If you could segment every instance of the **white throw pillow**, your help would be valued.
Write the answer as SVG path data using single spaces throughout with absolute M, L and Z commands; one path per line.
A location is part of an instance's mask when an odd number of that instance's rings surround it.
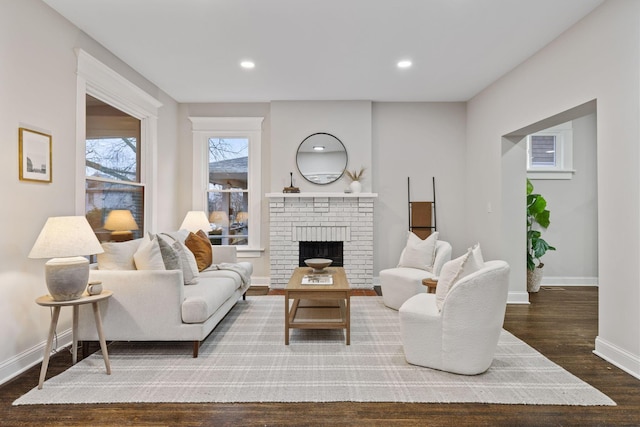
M 451 288 L 461 279 L 466 276 L 483 268 L 484 264 L 479 244 L 476 244 L 473 248 L 469 248 L 465 254 L 444 264 L 441 271 L 436 289 L 436 304 L 439 310 L 441 311 L 446 297 Z
M 417 235 L 409 231 L 407 238 L 407 243 L 401 254 L 398 267 L 406 267 L 420 269 L 427 271 L 432 272 L 435 259 L 435 250 L 439 232 L 434 232 L 424 240 L 420 239 Z
M 104 251 L 103 253 L 97 255 L 98 270 L 136 270 L 133 255 L 139 247 L 143 239 L 137 239 L 123 242 L 103 242 L 101 245 Z
M 134 259 L 137 270 L 166 270 L 161 253 L 159 244 L 156 238 L 152 239 L 145 235 L 142 240 L 142 242 L 134 255 Z

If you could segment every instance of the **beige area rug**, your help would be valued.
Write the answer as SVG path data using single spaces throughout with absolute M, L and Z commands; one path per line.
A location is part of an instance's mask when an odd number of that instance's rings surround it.
M 493 365 L 484 375 L 462 376 L 410 365 L 405 361 L 400 337 L 398 313 L 385 307 L 380 297 L 352 297 L 351 346 L 344 345 L 344 332 L 336 330 L 293 330 L 289 346 L 284 345 L 284 305 L 282 296 L 258 296 L 239 302 L 202 345 L 198 359 L 191 358 L 191 343 L 113 343 L 109 348 L 113 375 L 106 375 L 101 354 L 96 353 L 45 383 L 42 390 L 34 389 L 15 401 L 13 405 L 136 402 L 423 402 L 443 403 L 466 402 L 516 404 L 583 405 L 616 405 L 607 396 L 553 363 L 529 346 L 506 331 L 502 333 Z

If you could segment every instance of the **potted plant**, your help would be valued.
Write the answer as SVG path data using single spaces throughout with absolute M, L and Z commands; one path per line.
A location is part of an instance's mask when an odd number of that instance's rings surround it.
M 353 193 L 360 193 L 362 188 L 360 181 L 362 178 L 365 168 L 361 167 L 359 171 L 356 170 L 352 171 L 346 170 L 345 172 L 347 176 L 351 181 L 350 188 Z
M 542 238 L 540 229 L 546 229 L 550 224 L 550 211 L 546 208 L 547 203 L 544 197 L 539 194 L 533 193 L 533 186 L 529 179 L 527 179 L 527 288 L 529 292 L 538 292 L 542 278 L 544 265 L 539 259 L 549 250 L 555 250 L 555 247 L 551 246 Z

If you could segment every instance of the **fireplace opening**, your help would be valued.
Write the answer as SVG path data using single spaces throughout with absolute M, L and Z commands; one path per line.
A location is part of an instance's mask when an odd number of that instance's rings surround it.
M 343 267 L 343 241 L 336 242 L 314 241 L 299 241 L 299 266 L 305 266 L 304 261 L 305 259 L 316 258 L 321 258 L 330 259 L 333 261 L 332 266 Z

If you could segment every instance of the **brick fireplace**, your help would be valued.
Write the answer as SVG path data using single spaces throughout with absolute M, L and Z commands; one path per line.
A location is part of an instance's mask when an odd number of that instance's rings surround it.
M 342 242 L 342 258 L 347 277 L 352 288 L 365 288 L 369 289 L 373 287 L 373 220 L 375 193 L 344 194 L 340 193 L 301 193 L 295 194 L 269 193 L 270 231 L 270 262 L 271 276 L 270 287 L 280 289 L 285 287 L 294 269 L 299 263 L 299 242 Z

